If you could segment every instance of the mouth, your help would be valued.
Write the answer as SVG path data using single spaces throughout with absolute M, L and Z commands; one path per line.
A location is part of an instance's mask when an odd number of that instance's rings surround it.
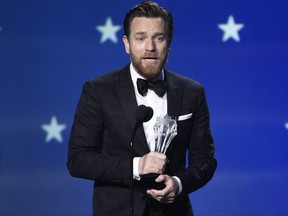
M 159 59 L 156 57 L 146 57 L 142 58 L 143 62 L 149 64 L 153 64 L 157 63 Z

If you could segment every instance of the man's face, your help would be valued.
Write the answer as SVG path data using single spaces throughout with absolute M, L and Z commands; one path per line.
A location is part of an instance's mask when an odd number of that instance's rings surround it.
M 126 35 L 124 35 L 123 40 L 125 45 L 125 49 L 127 53 L 131 56 L 131 60 L 134 67 L 137 72 L 145 78 L 149 80 L 156 78 L 160 73 L 164 66 L 166 62 L 169 50 L 169 44 L 167 35 L 167 31 L 165 28 L 165 23 L 163 18 L 153 18 L 139 17 L 135 17 L 132 21 L 130 28 L 130 35 L 128 39 Z

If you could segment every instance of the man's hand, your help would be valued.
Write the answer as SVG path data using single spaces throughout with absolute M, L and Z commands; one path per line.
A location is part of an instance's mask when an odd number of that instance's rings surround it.
M 159 175 L 157 179 L 154 181 L 159 182 L 163 182 L 166 186 L 164 189 L 160 190 L 151 189 L 147 190 L 147 194 L 152 197 L 158 201 L 162 203 L 173 203 L 178 194 L 179 188 L 179 186 L 177 180 L 167 175 Z
M 147 154 L 140 158 L 138 168 L 140 176 L 141 175 L 153 173 L 158 174 L 163 174 L 167 163 L 168 163 L 168 159 L 167 159 L 166 155 L 159 153 L 155 152 L 151 152 Z

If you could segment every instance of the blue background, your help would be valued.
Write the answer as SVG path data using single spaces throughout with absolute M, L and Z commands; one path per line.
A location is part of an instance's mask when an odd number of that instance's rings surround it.
M 203 188 L 190 195 L 196 215 L 288 215 L 287 195 L 288 191 L 288 102 L 287 98 L 288 88 L 287 64 L 288 60 L 288 0 L 208 0 L 204 1 L 180 0 L 161 0 L 157 2 L 172 12 L 175 24 L 174 38 L 167 68 L 201 82 L 205 87 L 211 115 L 211 126 L 216 145 L 216 153 L 219 164 L 213 180 Z M 122 41 L 123 28 L 117 32 L 118 43 L 113 43 L 110 39 L 100 44 L 101 34 L 95 26 L 104 26 L 107 17 L 111 17 L 114 25 L 121 25 L 126 11 L 139 2 L 134 0 L 120 1 L 33 0 L 0 0 L 0 215 L 92 215 L 92 181 L 70 177 L 66 168 L 68 140 L 75 110 L 84 81 L 127 64 L 130 58 L 125 53 Z M 231 14 L 236 22 L 245 25 L 239 32 L 240 42 L 231 39 L 222 42 L 223 32 L 217 25 L 226 23 Z M 55 138 L 46 143 L 46 134 L 41 125 L 50 123 L 52 116 L 56 116 L 59 124 L 65 124 L 66 128 L 61 133 L 63 141 L 59 142 Z

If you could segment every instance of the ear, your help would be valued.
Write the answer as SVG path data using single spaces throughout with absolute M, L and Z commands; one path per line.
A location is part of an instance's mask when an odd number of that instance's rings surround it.
M 123 37 L 123 41 L 125 48 L 126 53 L 129 54 L 130 54 L 130 46 L 128 38 L 125 34 Z

